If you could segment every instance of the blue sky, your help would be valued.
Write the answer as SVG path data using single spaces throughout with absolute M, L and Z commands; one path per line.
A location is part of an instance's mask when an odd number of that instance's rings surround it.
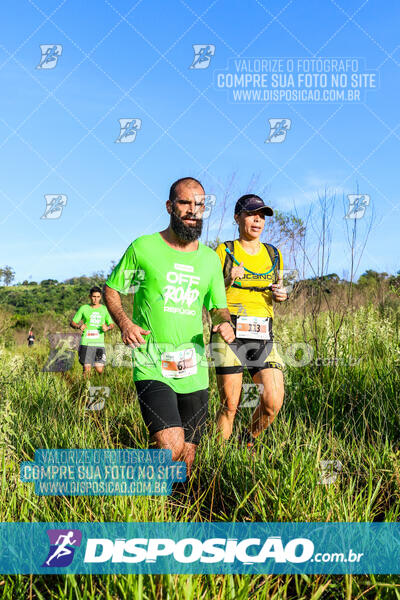
M 207 0 L 194 3 L 187 0 L 102 1 L 84 3 L 74 0 L 57 2 L 20 0 L 1 4 L 0 82 L 0 162 L 2 174 L 0 185 L 0 265 L 9 264 L 16 270 L 16 281 L 55 278 L 60 280 L 109 268 L 135 237 L 165 228 L 168 222 L 165 205 L 171 182 L 188 174 L 203 180 L 207 192 L 216 194 L 216 204 L 210 216 L 209 238 L 216 232 L 224 207 L 224 193 L 233 174 L 235 179 L 220 238 L 231 239 L 234 234 L 231 211 L 234 200 L 247 191 L 254 175 L 257 181 L 251 188 L 275 208 L 305 217 L 312 208 L 309 255 L 316 265 L 316 233 L 318 229 L 318 195 L 326 189 L 336 197 L 332 223 L 332 243 L 329 270 L 342 275 L 350 268 L 342 197 L 358 193 L 369 195 L 370 203 L 357 225 L 361 241 L 371 221 L 371 229 L 357 275 L 368 268 L 395 273 L 400 267 L 398 260 L 399 196 L 398 184 L 400 49 L 398 42 L 399 5 L 393 1 L 295 0 L 284 2 L 265 0 Z M 237 59 L 273 57 L 280 60 L 343 57 L 359 60 L 359 72 L 376 73 L 376 88 L 361 93 L 360 102 L 234 102 L 226 89 L 218 89 L 215 78 Z M 66 195 L 67 202 L 59 219 L 41 219 L 45 209 L 45 195 Z M 291 119 L 291 127 L 282 143 L 267 143 L 270 119 Z M 116 143 L 120 133 L 119 119 L 141 119 L 141 126 L 133 143 Z M 55 68 L 38 69 L 43 44 L 63 45 Z M 207 68 L 191 69 L 195 44 L 216 46 Z

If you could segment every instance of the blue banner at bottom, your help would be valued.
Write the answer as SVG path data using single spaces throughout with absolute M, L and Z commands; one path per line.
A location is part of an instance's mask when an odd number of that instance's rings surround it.
M 400 574 L 400 524 L 395 523 L 180 523 L 0 523 L 0 573 L 5 574 L 126 574 L 222 574 L 226 573 L 261 574 L 346 574 L 350 573 L 387 574 Z

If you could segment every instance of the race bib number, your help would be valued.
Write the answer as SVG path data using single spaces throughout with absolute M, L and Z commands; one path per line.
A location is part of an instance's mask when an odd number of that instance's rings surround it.
M 161 355 L 161 359 L 162 375 L 167 378 L 181 378 L 196 374 L 197 372 L 196 356 L 194 347 L 192 348 L 174 352 L 166 352 Z
M 236 338 L 244 338 L 259 339 L 270 340 L 269 322 L 269 318 L 259 317 L 254 317 L 242 316 L 237 318 L 236 327 Z
M 95 339 L 100 337 L 100 334 L 98 330 L 88 330 L 86 334 L 86 338 Z

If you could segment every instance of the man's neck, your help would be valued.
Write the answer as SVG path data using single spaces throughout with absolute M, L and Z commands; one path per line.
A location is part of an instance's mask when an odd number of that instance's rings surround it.
M 250 254 L 257 254 L 260 248 L 260 240 L 257 238 L 248 238 L 241 236 L 240 235 L 239 240 L 239 241 L 241 245 L 244 249 L 246 251 Z
M 181 239 L 176 235 L 170 225 L 167 229 L 160 232 L 161 236 L 168 245 L 173 248 L 181 251 L 186 252 L 197 251 L 199 244 L 198 240 L 190 241 L 185 241 Z
M 91 307 L 94 308 L 96 308 L 100 306 L 100 303 L 95 303 L 97 304 L 91 303 Z

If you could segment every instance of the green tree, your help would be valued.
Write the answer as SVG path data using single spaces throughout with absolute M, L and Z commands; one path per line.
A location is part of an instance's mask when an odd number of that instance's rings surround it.
M 268 238 L 273 243 L 279 246 L 285 244 L 293 251 L 297 243 L 301 242 L 305 234 L 305 224 L 300 218 L 290 213 L 286 213 L 275 209 L 274 211 L 274 215 L 266 220 L 266 229 Z
M 58 284 L 58 281 L 54 279 L 46 279 L 41 281 L 40 285 L 45 287 L 47 286 L 54 285 Z
M 380 273 L 375 271 L 371 269 L 369 269 L 359 277 L 358 283 L 362 285 L 375 285 L 382 282 L 388 277 L 388 273 L 384 272 Z
M 0 280 L 1 278 L 4 284 L 4 285 L 9 286 L 11 283 L 15 278 L 15 271 L 8 265 L 7 265 L 0 269 Z

